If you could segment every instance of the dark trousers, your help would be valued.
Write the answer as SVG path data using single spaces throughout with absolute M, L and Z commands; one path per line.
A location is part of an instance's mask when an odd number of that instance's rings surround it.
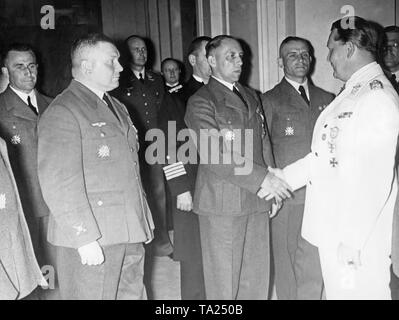
M 277 296 L 279 300 L 318 300 L 322 299 L 323 283 L 318 249 L 302 238 L 301 233 L 304 205 L 286 202 L 283 206 L 278 215 L 273 218 L 271 224 L 273 262 L 275 273 L 275 281 Z
M 147 195 L 147 199 L 152 215 L 155 227 L 154 234 L 154 240 L 150 243 L 149 247 L 152 253 L 157 256 L 165 256 L 169 255 L 173 252 L 173 248 L 169 238 L 167 224 L 167 212 L 166 193 L 164 181 L 164 173 L 161 165 L 158 164 L 148 165 L 143 159 L 140 165 L 140 169 L 144 188 Z
M 61 299 L 66 300 L 141 300 L 147 299 L 146 291 L 143 283 L 144 267 L 144 248 L 142 244 L 122 244 L 106 246 L 102 247 L 104 254 L 105 260 L 103 264 L 96 266 L 83 265 L 77 249 L 61 247 L 56 247 L 57 253 L 57 267 Z

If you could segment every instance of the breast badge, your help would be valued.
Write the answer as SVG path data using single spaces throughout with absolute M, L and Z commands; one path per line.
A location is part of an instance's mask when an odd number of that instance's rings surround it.
M 98 150 L 97 152 L 97 156 L 102 159 L 109 157 L 110 157 L 110 150 L 109 146 L 105 145 L 101 145 Z
M 85 233 L 87 230 L 83 225 L 83 223 L 78 224 L 80 225 L 75 225 L 72 227 L 76 230 L 76 234 L 78 237 L 81 233 Z
M 352 89 L 351 94 L 356 94 L 359 90 L 361 88 L 361 84 L 359 84 L 355 85 Z
M 19 134 L 16 134 L 12 136 L 11 141 L 12 144 L 16 145 L 21 143 L 21 138 Z
M 106 122 L 98 122 L 90 124 L 94 127 L 99 127 L 100 128 L 106 125 Z
M 6 207 L 6 196 L 3 192 L 1 195 L 0 193 L 0 210 L 3 209 L 7 208 Z
M 372 90 L 383 89 L 383 85 L 381 81 L 377 80 L 373 80 L 370 84 L 370 89 Z
M 228 130 L 225 134 L 224 136 L 226 141 L 233 141 L 235 138 L 235 133 L 232 131 Z
M 291 126 L 289 126 L 285 128 L 285 136 L 293 136 L 294 134 L 294 128 Z

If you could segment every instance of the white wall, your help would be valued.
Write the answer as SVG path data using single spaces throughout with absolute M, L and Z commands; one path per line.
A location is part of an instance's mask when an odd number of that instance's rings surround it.
M 342 82 L 337 80 L 332 77 L 332 69 L 330 65 L 326 60 L 328 52 L 326 45 L 332 22 L 346 15 L 341 13 L 341 7 L 345 5 L 352 5 L 355 11 L 355 15 L 378 22 L 384 26 L 390 25 L 395 23 L 395 0 L 296 0 L 295 4 L 296 10 L 296 35 L 306 38 L 310 40 L 315 50 L 315 54 L 317 61 L 316 68 L 312 78 L 315 84 L 331 92 L 337 93 L 342 86 Z

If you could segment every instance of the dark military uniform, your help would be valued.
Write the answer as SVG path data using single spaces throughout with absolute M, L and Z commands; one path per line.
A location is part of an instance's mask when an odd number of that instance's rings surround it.
M 286 201 L 278 214 L 272 221 L 271 227 L 273 251 L 273 258 L 275 269 L 277 295 L 279 299 L 320 299 L 322 291 L 322 278 L 317 249 L 301 237 L 300 233 L 304 208 L 305 188 L 295 192 L 294 198 Z M 279 84 L 261 96 L 271 139 L 277 168 L 282 168 L 287 165 L 306 155 L 310 150 L 314 125 L 320 113 L 333 99 L 333 95 L 309 83 L 310 107 L 294 87 L 284 78 Z
M 197 137 L 201 139 L 197 145 L 201 160 L 196 180 L 193 211 L 199 215 L 201 243 L 203 258 L 206 293 L 207 299 L 267 299 L 269 279 L 269 217 L 267 213 L 271 207 L 271 203 L 259 198 L 256 194 L 267 174 L 267 165 L 274 166 L 269 138 L 265 129 L 260 103 L 255 92 L 237 83 L 238 90 L 242 95 L 244 102 L 229 88 L 212 77 L 208 83 L 196 92 L 188 101 L 185 122 L 190 129 L 194 130 Z M 212 153 L 212 148 L 208 148 L 200 142 L 203 138 L 212 146 L 219 146 L 218 152 Z M 243 162 L 248 170 L 240 173 Z M 225 155 L 232 161 L 225 161 Z M 218 144 L 222 139 L 223 145 Z
M 28 107 L 27 102 L 22 100 L 9 86 L 0 96 L 0 135 L 5 141 L 7 145 L 10 160 L 20 196 L 25 216 L 29 227 L 36 256 L 41 267 L 51 268 L 55 268 L 55 254 L 54 249 L 47 241 L 47 230 L 49 210 L 43 198 L 38 178 L 37 167 L 37 128 L 38 116 Z M 38 107 L 39 115 L 43 113 L 52 100 L 36 91 L 35 93 Z M 56 290 L 46 290 L 38 292 L 43 299 L 57 299 L 58 297 Z
M 167 154 L 169 150 L 177 151 L 183 142 L 177 140 L 169 141 L 166 138 L 166 156 L 164 170 L 168 197 L 168 201 L 171 205 L 173 216 L 174 242 L 174 252 L 173 256 L 174 260 L 180 261 L 181 289 L 181 296 L 183 300 L 201 300 L 205 299 L 205 290 L 199 227 L 198 216 L 191 211 L 187 212 L 177 209 L 176 198 L 178 195 L 189 191 L 193 197 L 198 165 L 195 163 L 182 163 L 180 158 L 174 159 Z M 165 133 L 165 137 L 168 137 L 168 122 L 176 122 L 176 133 L 187 127 L 184 122 L 185 108 L 185 103 L 181 99 L 181 95 L 174 92 L 165 94 L 159 116 L 159 128 Z
M 164 87 L 164 81 L 160 75 L 149 70 L 145 70 L 144 81 L 142 82 L 137 78 L 131 70 L 126 68 L 121 76 L 121 84 L 119 88 L 114 94 L 128 109 L 130 116 L 138 131 L 140 146 L 139 154 L 140 160 L 140 167 L 144 188 L 147 194 L 148 200 L 154 220 L 155 226 L 155 232 L 154 249 L 159 251 L 155 251 L 155 255 L 168 255 L 172 253 L 172 248 L 167 234 L 166 219 L 166 198 L 163 173 L 161 165 L 157 164 L 148 164 L 145 158 L 145 153 L 146 149 L 151 142 L 145 142 L 145 136 L 147 131 L 158 127 L 158 114 L 165 90 Z M 159 243 L 161 247 L 155 246 Z

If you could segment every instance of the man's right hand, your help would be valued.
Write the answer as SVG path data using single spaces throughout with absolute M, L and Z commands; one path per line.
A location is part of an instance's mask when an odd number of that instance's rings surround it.
M 95 265 L 99 265 L 103 263 L 104 261 L 104 257 L 102 249 L 97 241 L 95 241 L 88 244 L 78 248 L 79 256 L 80 254 L 82 264 L 84 265 L 86 264 L 90 266 Z
M 260 189 L 257 194 L 259 198 L 264 198 L 268 201 L 274 198 L 279 202 L 281 202 L 287 198 L 291 198 L 291 192 L 293 192 L 292 188 L 283 180 L 270 171 L 269 171 L 262 183 Z

